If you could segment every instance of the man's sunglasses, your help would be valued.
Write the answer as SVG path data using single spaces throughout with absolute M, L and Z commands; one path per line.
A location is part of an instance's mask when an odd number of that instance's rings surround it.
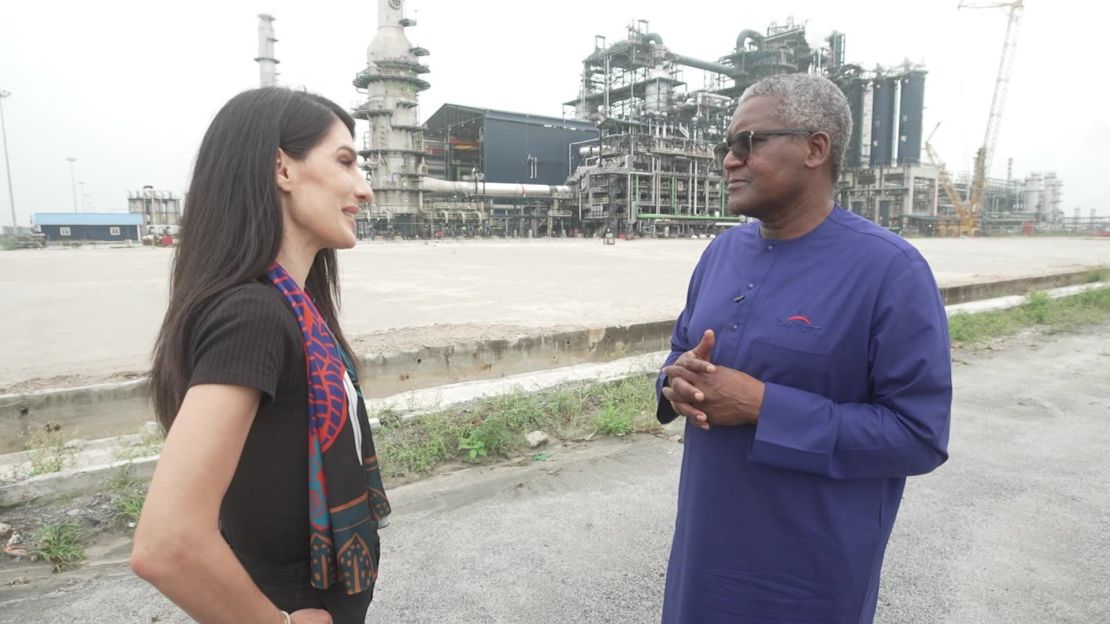
M 753 148 L 753 140 L 762 137 L 800 135 L 812 135 L 815 131 L 810 129 L 796 128 L 782 128 L 776 129 L 738 132 L 727 141 L 719 144 L 714 148 L 714 154 L 717 165 L 723 168 L 724 159 L 730 151 L 736 159 L 742 162 L 746 162 L 750 156 Z

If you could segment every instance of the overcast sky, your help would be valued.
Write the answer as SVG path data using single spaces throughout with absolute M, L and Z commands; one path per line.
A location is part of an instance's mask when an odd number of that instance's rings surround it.
M 3 103 L 18 219 L 25 226 L 33 212 L 70 211 L 73 206 L 68 156 L 76 157 L 76 180 L 85 182 L 81 205 L 99 211 L 125 211 L 127 193 L 148 185 L 180 193 L 185 190 L 198 143 L 216 110 L 235 93 L 258 85 L 257 12 L 274 14 L 281 84 L 313 90 L 351 108 L 360 99 L 350 81 L 366 65 L 366 50 L 377 28 L 376 2 L 203 0 L 191 2 L 5 2 L 0 9 L 0 89 L 13 92 Z M 556 2 L 407 0 L 407 13 L 419 23 L 407 32 L 412 43 L 429 49 L 430 89 L 421 95 L 421 120 L 447 102 L 561 117 L 563 102 L 576 98 L 583 58 L 593 51 L 594 34 L 621 40 L 633 19 L 646 19 L 673 52 L 713 61 L 730 51 L 741 29 L 765 30 L 770 21 L 805 20 L 811 45 L 817 46 L 833 29 L 847 34 L 847 60 L 868 67 L 912 61 L 927 67 L 925 133 L 941 122 L 933 142 L 951 170 L 966 171 L 983 136 L 1006 22 L 1003 9 L 956 11 L 957 0 L 841 2 L 790 0 L 763 3 L 713 0 L 615 2 L 574 0 Z M 1110 123 L 1103 111 L 1110 88 L 1098 61 L 1109 10 L 1081 0 L 1028 0 L 992 174 L 1004 178 L 1009 157 L 1017 178 L 1031 172 L 1056 171 L 1063 181 L 1063 209 L 1110 215 L 1103 191 L 1109 167 L 1095 154 L 1095 146 L 1110 143 Z M 0 223 L 11 223 L 6 179 L 0 174 Z M 686 73 L 690 89 L 702 87 L 701 71 Z

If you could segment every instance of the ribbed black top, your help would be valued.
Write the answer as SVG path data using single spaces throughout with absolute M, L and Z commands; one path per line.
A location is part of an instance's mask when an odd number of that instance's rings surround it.
M 305 359 L 301 333 L 293 310 L 274 287 L 257 281 L 231 288 L 205 307 L 192 325 L 189 343 L 189 385 L 210 384 L 230 384 L 256 388 L 263 393 L 263 400 L 247 438 L 236 472 L 225 495 L 220 514 L 221 530 L 236 552 L 261 562 L 290 563 L 309 559 L 307 472 L 307 392 Z M 222 415 L 210 414 L 214 420 Z

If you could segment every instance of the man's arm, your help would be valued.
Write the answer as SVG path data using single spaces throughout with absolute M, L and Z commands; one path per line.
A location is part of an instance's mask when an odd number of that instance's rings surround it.
M 685 306 L 674 324 L 671 340 L 671 350 L 664 362 L 662 368 L 672 365 L 685 353 L 691 351 L 698 344 L 691 340 L 689 325 L 693 315 L 698 290 L 701 284 L 706 260 L 713 243 L 711 242 L 702 255 L 692 274 L 689 282 Z M 667 424 L 679 416 L 671 402 L 663 396 L 663 388 L 668 385 L 668 376 L 661 371 L 656 380 L 657 420 L 663 424 Z
M 868 403 L 837 403 L 813 393 L 773 383 L 764 383 L 764 392 L 749 460 L 756 463 L 819 474 L 833 478 L 877 478 L 900 477 L 930 472 L 946 460 L 952 396 L 950 348 L 945 311 L 932 275 L 923 259 L 911 258 L 889 271 L 875 311 L 870 346 L 870 394 L 873 399 Z
M 666 424 L 674 420 L 678 415 L 674 409 L 670 401 L 665 398 L 662 393 L 663 389 L 668 384 L 668 379 L 666 375 L 661 372 L 657 377 L 656 386 L 657 411 L 656 416 L 658 421 L 662 424 Z M 673 364 L 684 351 L 677 351 L 675 345 L 673 337 L 672 340 L 672 349 L 664 363 L 664 367 Z M 678 326 L 676 322 L 676 331 Z

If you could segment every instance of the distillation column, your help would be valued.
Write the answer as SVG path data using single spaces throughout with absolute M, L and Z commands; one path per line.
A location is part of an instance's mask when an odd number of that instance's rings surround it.
M 430 71 L 418 59 L 428 51 L 411 45 L 405 33 L 405 28 L 415 25 L 415 21 L 404 18 L 404 0 L 378 0 L 378 30 L 368 49 L 366 69 L 357 74 L 353 84 L 359 89 L 365 89 L 366 101 L 353 111 L 353 117 L 369 121 L 369 130 L 365 133 L 360 151 L 375 192 L 375 204 L 371 209 L 372 216 L 411 222 L 419 218 L 422 202 L 420 179 L 423 167 L 423 132 L 418 117 L 418 93 L 430 87 L 420 76 Z

